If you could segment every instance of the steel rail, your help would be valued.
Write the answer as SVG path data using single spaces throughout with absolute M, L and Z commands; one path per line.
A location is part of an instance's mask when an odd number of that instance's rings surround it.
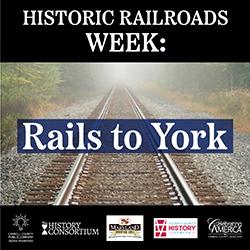
M 169 154 L 163 153 L 158 153 L 158 155 L 161 160 L 161 162 L 167 173 L 172 177 L 172 181 L 184 205 L 202 205 L 198 201 L 193 192 L 187 183 L 179 170 L 177 166 L 172 159 Z M 53 205 L 68 205 L 74 189 L 77 183 L 80 174 L 83 169 L 85 163 L 87 159 L 88 154 L 79 154 L 72 167 L 60 191 L 59 192 Z M 130 97 L 132 107 L 137 115 L 139 119 L 146 119 L 146 118 L 138 105 L 130 91 L 127 89 L 128 96 Z M 104 118 L 108 108 L 108 105 L 113 94 L 114 90 L 112 89 L 98 117 L 99 120 Z
M 172 178 L 172 180 L 177 190 L 181 197 L 181 199 L 184 205 L 201 205 L 198 201 L 195 195 L 185 180 L 177 166 L 169 154 L 163 153 L 158 153 L 158 155 L 162 161 L 164 167 L 167 172 Z M 137 114 L 140 119 L 146 119 L 146 118 L 138 105 L 130 91 L 127 88 L 127 92 L 135 108 Z
M 87 159 L 88 153 L 84 153 L 86 154 L 79 154 L 76 159 L 62 187 L 57 196 L 53 205 L 68 205 L 74 189 L 76 185 L 79 178 L 79 176 L 82 170 Z M 114 90 L 112 89 L 97 119 L 103 119 L 107 111 L 108 105 L 113 94 Z

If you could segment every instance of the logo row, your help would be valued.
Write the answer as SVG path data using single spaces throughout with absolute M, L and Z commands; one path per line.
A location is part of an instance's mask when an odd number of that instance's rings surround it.
M 106 241 L 144 241 L 144 229 L 149 230 L 144 227 L 144 215 L 108 215 L 106 218 Z M 198 218 L 153 218 L 153 239 L 198 239 Z M 41 237 L 56 236 L 96 236 L 100 235 L 100 229 L 97 227 L 88 227 L 79 221 L 70 222 L 60 221 L 41 221 L 41 231 L 40 233 Z M 207 221 L 208 238 L 242 238 L 242 222 L 238 221 L 229 221 L 218 218 L 209 218 Z M 17 230 L 8 234 L 8 242 L 33 242 L 34 235 L 29 229 L 29 220 L 25 215 L 19 214 L 13 220 L 13 226 Z
M 106 223 L 106 241 L 144 241 L 143 216 L 107 216 Z M 192 238 L 198 238 L 198 222 L 197 218 L 154 218 L 154 236 L 152 236 L 156 239 Z

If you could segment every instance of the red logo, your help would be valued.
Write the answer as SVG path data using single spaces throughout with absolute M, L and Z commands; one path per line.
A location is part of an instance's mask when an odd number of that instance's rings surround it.
M 159 218 L 158 219 L 154 219 L 154 238 L 167 238 L 167 219 Z

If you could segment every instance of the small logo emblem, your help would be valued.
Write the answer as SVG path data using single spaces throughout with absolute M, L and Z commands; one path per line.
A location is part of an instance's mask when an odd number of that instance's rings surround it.
M 211 238 L 242 238 L 242 222 L 240 221 L 231 221 L 223 220 L 219 218 L 210 218 L 207 220 L 208 226 L 208 237 Z
M 158 238 L 171 239 L 180 238 L 178 239 L 185 238 L 198 238 L 198 219 L 196 218 L 155 218 L 154 221 L 154 238 L 156 239 Z
M 48 234 L 46 230 L 48 226 L 49 225 L 45 222 L 42 222 L 42 226 L 43 230 L 42 235 L 47 235 Z
M 144 237 L 143 232 L 144 234 L 143 225 L 143 216 L 139 215 L 127 215 L 123 216 L 115 215 L 108 215 L 106 218 L 106 240 L 109 241 L 143 241 Z
M 23 229 L 24 227 L 29 225 L 28 223 L 29 219 L 26 218 L 26 215 L 25 215 L 19 214 L 21 215 L 16 215 L 16 217 L 12 220 L 14 221 L 13 224 L 15 226 L 17 226 L 19 231 L 23 231 Z
M 158 218 L 154 220 L 154 238 L 167 238 L 167 219 L 162 218 Z

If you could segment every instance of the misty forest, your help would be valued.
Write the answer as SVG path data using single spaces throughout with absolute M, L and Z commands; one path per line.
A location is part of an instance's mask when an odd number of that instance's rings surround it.
M 237 130 L 250 133 L 250 64 L 246 63 L 204 63 L 200 64 L 192 63 L 184 64 L 180 63 L 174 64 L 109 64 L 52 63 L 1 63 L 1 134 L 2 150 L 7 150 L 14 146 L 16 141 L 16 120 L 19 118 L 42 118 L 45 113 L 69 105 L 79 99 L 84 98 L 99 92 L 105 92 L 113 86 L 120 85 L 128 85 L 157 96 L 176 103 L 194 111 L 202 111 L 210 113 L 220 118 L 231 118 L 235 119 L 235 125 Z

